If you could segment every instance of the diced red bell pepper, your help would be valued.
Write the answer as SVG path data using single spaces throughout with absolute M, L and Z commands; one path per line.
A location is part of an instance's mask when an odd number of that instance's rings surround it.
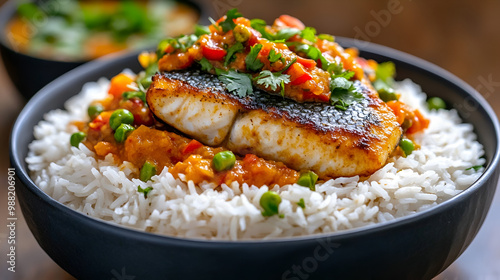
M 193 139 L 186 145 L 182 151 L 182 154 L 185 155 L 192 153 L 195 150 L 203 146 L 203 144 L 198 141 Z
M 96 118 L 89 123 L 89 128 L 97 131 L 101 130 L 101 128 L 105 125 L 109 123 L 109 119 L 112 113 L 111 111 L 106 111 L 101 113 L 96 117 Z
M 299 63 L 293 63 L 290 67 L 285 73 L 291 76 L 291 85 L 297 85 L 302 84 L 312 79 L 312 76 L 305 70 L 303 65 Z

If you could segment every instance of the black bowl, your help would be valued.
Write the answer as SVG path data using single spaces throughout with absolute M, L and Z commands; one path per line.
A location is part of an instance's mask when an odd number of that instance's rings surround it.
M 367 43 L 360 48 L 362 56 L 380 61 L 392 60 L 397 65 L 398 79 L 409 77 L 421 85 L 428 94 L 441 97 L 458 110 L 465 121 L 474 124 L 480 142 L 484 145 L 487 164 L 485 172 L 472 186 L 453 198 L 431 209 L 385 223 L 335 233 L 275 240 L 237 241 L 208 241 L 162 236 L 123 228 L 83 215 L 55 201 L 39 189 L 29 177 L 25 160 L 29 144 L 33 139 L 33 128 L 49 110 L 61 108 L 65 100 L 77 93 L 85 82 L 94 81 L 102 76 L 111 77 L 125 68 L 140 69 L 134 54 L 111 60 L 100 60 L 89 63 L 64 75 L 43 89 L 29 102 L 21 113 L 12 131 L 10 151 L 12 164 L 18 176 L 17 190 L 22 210 L 29 227 L 40 245 L 54 261 L 71 274 L 80 279 L 121 278 L 135 276 L 135 279 L 389 279 L 430 279 L 448 267 L 467 247 L 476 235 L 486 216 L 498 181 L 500 152 L 498 147 L 499 127 L 495 114 L 487 103 L 475 90 L 446 71 L 412 56 L 384 47 Z M 353 46 L 356 42 L 351 39 L 337 38 L 345 46 Z
M 63 61 L 46 59 L 33 56 L 17 51 L 10 41 L 5 31 L 8 23 L 14 17 L 19 1 L 12 0 L 7 2 L 0 8 L 0 53 L 8 74 L 15 86 L 24 98 L 28 100 L 44 86 L 63 74 L 89 61 L 87 60 Z M 189 5 L 201 15 L 200 18 L 207 18 L 205 10 L 200 3 L 196 3 L 188 0 L 176 0 L 179 2 Z

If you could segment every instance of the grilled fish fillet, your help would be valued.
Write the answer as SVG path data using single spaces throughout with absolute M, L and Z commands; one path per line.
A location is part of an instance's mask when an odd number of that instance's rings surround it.
M 147 101 L 152 112 L 163 121 L 179 130 L 208 145 L 223 145 L 234 152 L 242 155 L 251 153 L 268 160 L 280 161 L 297 170 L 312 170 L 322 178 L 361 175 L 369 175 L 383 166 L 400 139 L 402 131 L 394 115 L 372 88 L 357 80 L 354 85 L 363 92 L 364 100 L 350 105 L 346 111 L 341 111 L 326 103 L 300 103 L 256 90 L 253 95 L 241 98 L 227 92 L 223 83 L 218 80 L 216 76 L 195 71 L 184 72 L 168 72 L 155 75 L 147 94 Z

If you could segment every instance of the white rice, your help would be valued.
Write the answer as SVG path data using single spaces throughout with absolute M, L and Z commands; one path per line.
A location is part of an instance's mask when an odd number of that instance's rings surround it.
M 128 162 L 116 167 L 111 156 L 96 161 L 93 153 L 81 143 L 79 149 L 70 146 L 69 137 L 77 129 L 68 124 L 72 121 L 86 119 L 86 108 L 90 101 L 103 98 L 106 94 L 109 81 L 102 79 L 97 82 L 86 84 L 80 94 L 67 101 L 65 110 L 58 110 L 47 113 L 44 119 L 34 129 L 35 140 L 30 145 L 27 159 L 33 180 L 41 189 L 56 200 L 69 207 L 90 216 L 127 227 L 154 233 L 191 238 L 238 240 L 245 239 L 268 239 L 339 231 L 388 221 L 427 209 L 436 205 L 456 195 L 476 181 L 482 173 L 483 167 L 478 172 L 469 167 L 485 164 L 483 147 L 476 140 L 472 125 L 463 123 L 455 110 L 426 111 L 424 104 L 426 96 L 417 85 L 408 80 L 398 83 L 397 89 L 402 95 L 402 100 L 421 110 L 431 121 L 428 130 L 416 137 L 416 141 L 421 147 L 406 158 L 400 157 L 391 158 L 385 166 L 362 182 L 359 177 L 339 178 L 318 184 L 315 191 L 296 185 L 271 188 L 283 198 L 278 210 L 284 217 L 273 216 L 267 218 L 262 216 L 259 201 L 262 194 L 269 190 L 268 186 L 258 187 L 235 183 L 222 186 L 222 191 L 215 190 L 215 184 L 204 184 L 198 186 L 175 179 L 166 169 L 146 183 L 128 176 L 132 173 L 137 173 L 139 169 Z M 139 185 L 143 188 L 153 187 L 147 198 L 137 191 Z M 296 205 L 302 198 L 306 204 L 304 209 Z

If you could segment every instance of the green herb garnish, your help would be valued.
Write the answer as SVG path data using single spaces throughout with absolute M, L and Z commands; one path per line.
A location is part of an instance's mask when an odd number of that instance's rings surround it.
M 242 14 L 238 12 L 239 11 L 235 8 L 230 10 L 226 13 L 226 19 L 222 22 L 219 24 L 222 28 L 223 32 L 227 32 L 231 30 L 233 30 L 236 25 L 233 20 L 237 18 L 242 17 Z
M 227 90 L 242 98 L 253 94 L 253 88 L 250 74 L 240 73 L 234 70 L 230 70 L 226 72 L 222 71 L 217 71 L 218 69 L 215 71 L 220 73 L 218 77 L 222 82 L 226 84 Z
M 265 65 L 258 59 L 258 55 L 263 46 L 262 44 L 254 44 L 256 45 L 252 46 L 250 51 L 245 60 L 246 67 L 248 71 L 256 72 L 260 70 Z
M 484 167 L 481 165 L 477 165 L 470 167 L 464 170 L 471 170 L 478 171 L 482 168 Z
M 283 64 L 285 63 L 285 59 L 283 58 L 281 53 L 276 53 L 274 49 L 271 49 L 270 53 L 268 58 L 271 63 L 273 63 L 279 60 L 280 60 L 284 63 Z
M 298 203 L 297 201 L 297 205 L 303 209 L 305 209 L 305 202 L 303 198 L 302 197 L 299 201 Z
M 225 61 L 224 65 L 227 66 L 231 61 L 235 59 L 235 54 L 238 52 L 240 52 L 245 49 L 244 48 L 243 44 L 241 42 L 237 42 L 237 43 L 231 46 L 227 51 L 227 53 L 225 57 Z
M 284 84 L 286 83 L 290 83 L 290 75 L 279 73 L 281 72 L 272 72 L 268 70 L 265 70 L 260 72 L 258 76 L 256 78 L 256 83 L 260 85 L 264 85 L 266 87 L 270 88 L 274 91 L 277 90 L 278 86 L 281 87 L 281 95 L 284 96 Z
M 204 56 L 199 62 L 201 66 L 202 71 L 210 72 L 213 68 L 213 66 Z
M 143 193 L 145 198 L 147 198 L 147 197 L 149 193 L 150 192 L 154 189 L 150 186 L 144 189 L 140 187 L 142 186 L 138 186 L 138 190 L 136 190 L 140 193 Z
M 339 109 L 344 111 L 347 110 L 347 107 L 356 101 L 359 101 L 363 99 L 362 93 L 358 92 L 354 86 L 353 82 L 348 80 L 354 76 L 354 72 L 350 71 L 345 71 L 337 75 L 333 75 L 330 84 L 331 94 L 330 101 L 332 105 Z

